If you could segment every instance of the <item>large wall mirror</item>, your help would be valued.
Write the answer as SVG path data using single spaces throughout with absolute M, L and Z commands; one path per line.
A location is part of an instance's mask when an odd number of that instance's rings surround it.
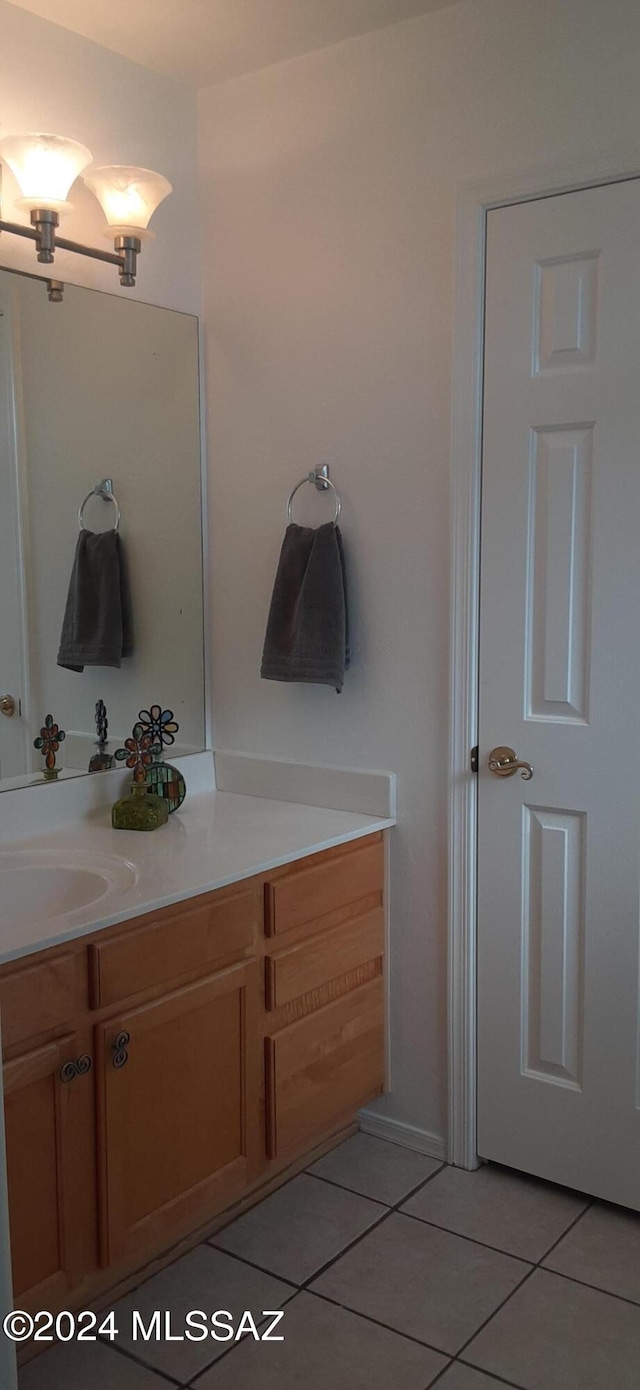
M 192 316 L 65 284 L 62 303 L 49 303 L 45 280 L 0 269 L 0 697 L 0 772 L 0 790 L 41 780 L 44 760 L 32 745 L 48 713 L 67 733 L 58 755 L 62 778 L 87 772 L 96 741 L 95 710 L 99 700 L 106 705 L 110 753 L 129 735 L 140 711 L 155 703 L 174 712 L 179 728 L 172 754 L 195 752 L 205 747 L 201 466 L 197 320 Z M 119 537 L 126 577 L 131 633 L 130 652 L 119 665 L 87 664 L 78 672 L 58 663 L 64 616 L 79 532 L 78 511 L 83 499 L 108 478 L 120 508 Z M 83 509 L 84 529 L 95 534 L 115 526 L 115 505 L 94 494 Z

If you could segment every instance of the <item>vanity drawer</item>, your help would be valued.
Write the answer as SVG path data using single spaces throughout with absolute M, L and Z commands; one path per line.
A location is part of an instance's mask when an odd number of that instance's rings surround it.
M 379 908 L 329 931 L 316 934 L 310 939 L 265 956 L 266 1008 L 271 1011 L 350 972 L 367 962 L 383 956 L 385 947 L 385 925 L 383 908 Z
M 343 854 L 329 857 L 313 867 L 299 869 L 265 883 L 265 929 L 269 937 L 333 915 L 356 903 L 362 903 L 362 911 L 382 904 L 384 873 L 384 854 L 381 836 L 377 835 L 374 839 Z
M 28 966 L 13 970 L 4 969 L 0 975 L 0 1013 L 3 1049 L 6 1051 L 41 1035 L 52 1033 L 69 1024 L 86 1005 L 86 982 L 83 989 L 82 971 L 87 972 L 84 954 L 65 952 Z
M 269 1157 L 273 1158 L 300 1147 L 383 1090 L 385 1065 L 384 1046 L 384 980 L 379 977 L 265 1040 L 267 1091 L 267 1141 Z
M 259 889 L 252 884 L 239 890 L 223 890 L 199 899 L 197 907 L 170 908 L 141 924 L 131 923 L 119 934 L 90 947 L 91 1006 L 100 1008 L 166 983 L 170 984 L 186 973 L 207 969 L 214 962 L 243 955 L 254 945 L 259 919 Z

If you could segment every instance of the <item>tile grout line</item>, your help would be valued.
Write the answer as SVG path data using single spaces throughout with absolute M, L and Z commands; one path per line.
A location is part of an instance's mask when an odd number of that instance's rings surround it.
M 200 1245 L 205 1245 L 220 1252 L 229 1257 L 287 1285 L 293 1292 L 290 1301 L 300 1292 L 307 1291 L 311 1283 L 328 1269 L 339 1259 L 356 1245 L 393 1213 L 398 1212 L 403 1202 L 406 1202 L 448 1165 L 443 1160 L 433 1172 L 422 1179 L 413 1187 L 407 1190 L 397 1202 L 391 1206 L 345 1185 L 311 1172 L 309 1168 L 300 1170 L 306 1175 L 356 1196 L 360 1196 L 383 1208 L 383 1214 L 359 1236 L 345 1246 L 333 1257 L 323 1265 L 319 1266 L 302 1284 L 297 1284 L 285 1276 L 279 1275 L 254 1262 L 225 1249 L 221 1246 L 215 1244 L 215 1235 L 203 1241 Z M 158 1377 L 173 1387 L 173 1390 L 191 1390 L 191 1386 L 178 1380 L 174 1377 L 141 1359 L 128 1349 L 121 1346 L 117 1343 L 111 1343 L 108 1339 L 98 1338 L 104 1346 L 118 1352 L 127 1359 Z M 206 1366 L 197 1372 L 195 1377 L 190 1377 L 193 1383 L 236 1348 L 240 1343 L 233 1342 L 230 1346 Z M 325 1297 L 324 1301 L 330 1302 L 353 1314 L 354 1310 L 346 1308 L 345 1306 Z M 400 1336 L 405 1336 L 392 1328 L 388 1328 L 386 1324 L 380 1323 L 378 1325 Z M 135 1292 L 149 1280 L 143 1280 L 130 1292 Z M 408 1338 L 408 1340 L 415 1340 L 418 1345 L 430 1346 L 418 1339 Z M 375 1322 L 374 1318 L 365 1320 Z M 234 1225 L 233 1220 L 228 1226 Z M 240 1220 L 241 1216 L 234 1219 Z M 430 1348 L 437 1351 L 437 1348 Z M 405 1147 L 399 1145 L 395 1147 Z M 256 1325 L 261 1326 L 261 1322 Z
M 301 1284 L 297 1284 L 293 1281 L 261 1266 L 252 1261 L 225 1249 L 221 1246 L 215 1245 L 215 1236 L 209 1238 L 201 1243 L 243 1264 L 285 1284 L 292 1290 L 292 1296 L 287 1302 L 292 1301 L 296 1294 L 306 1291 L 311 1282 L 315 1279 L 346 1253 L 355 1245 L 384 1221 L 389 1215 L 398 1210 L 402 1202 L 406 1201 L 436 1176 L 445 1166 L 446 1166 L 443 1162 L 435 1171 L 406 1192 L 393 1207 L 372 1198 L 368 1199 L 383 1209 L 383 1214 L 370 1226 L 350 1243 L 342 1248 L 331 1260 L 320 1266 Z M 177 1381 L 166 1372 L 158 1371 L 156 1367 L 140 1359 L 130 1351 L 114 1343 L 105 1342 L 105 1344 L 150 1372 L 160 1376 L 176 1389 L 182 1390 L 181 1382 Z M 230 1354 L 240 1343 L 234 1342 L 204 1367 L 197 1371 L 196 1375 L 191 1377 L 191 1384 L 195 1387 L 196 1381 L 220 1361 Z M 344 1191 L 350 1192 L 354 1195 L 365 1197 L 366 1194 L 358 1193 L 330 1180 L 319 1178 L 318 1175 L 309 1173 L 308 1170 L 303 1170 L 307 1175 L 328 1183 Z M 410 1338 L 408 1340 L 415 1340 L 418 1345 L 427 1346 L 429 1345 L 416 1339 Z M 353 1314 L 353 1310 L 345 1308 L 345 1310 Z M 386 1324 L 380 1323 L 379 1326 L 386 1328 Z M 186 1390 L 191 1390 L 191 1385 L 186 1387 Z M 324 1301 L 333 1302 L 333 1300 L 325 1299 Z M 336 1306 L 344 1307 L 344 1305 L 336 1304 Z M 395 1331 L 391 1327 L 386 1330 Z M 395 1335 L 404 1335 L 399 1332 Z M 235 1219 L 240 1220 L 241 1216 Z M 261 1322 L 256 1325 L 260 1326 Z
M 512 1256 L 507 1252 L 474 1240 L 470 1237 L 460 1236 L 470 1243 L 480 1245 L 528 1266 L 528 1272 L 510 1293 L 463 1345 L 457 1353 L 451 1353 L 404 1332 L 371 1316 L 355 1310 L 333 1298 L 316 1290 L 311 1287 L 317 1279 L 379 1227 L 393 1214 L 411 1216 L 400 1209 L 413 1196 L 435 1178 L 447 1166 L 444 1162 L 434 1172 L 410 1189 L 392 1206 L 388 1206 L 382 1216 L 323 1265 L 318 1267 L 303 1283 L 296 1285 L 289 1281 L 298 1293 L 308 1292 L 328 1303 L 384 1329 L 394 1335 L 403 1337 L 415 1344 L 450 1358 L 448 1365 L 437 1375 L 436 1380 L 456 1361 L 465 1349 L 509 1300 L 518 1289 L 522 1287 L 527 1280 L 539 1266 L 542 1259 L 546 1258 L 582 1217 L 593 1203 L 589 1202 L 584 1209 L 543 1254 L 537 1262 L 526 1261 L 524 1257 Z M 254 1266 L 252 1262 L 237 1255 L 233 1256 L 241 1263 L 246 1263 L 275 1278 L 282 1277 L 259 1266 Z M 308 1175 L 319 1179 L 348 1192 L 353 1192 L 354 1190 L 332 1180 L 324 1179 L 315 1174 L 309 1173 Z M 456 1235 L 460 1234 L 445 1227 L 435 1227 L 449 1234 Z M 423 1225 L 435 1225 L 435 1223 L 422 1222 Z M 367 1194 L 354 1192 L 355 1195 L 366 1196 Z M 409 1217 L 419 1222 L 420 1218 Z M 462 1365 L 469 1364 L 461 1361 Z M 204 1374 L 204 1370 L 197 1375 Z M 368 1198 L 374 1202 L 376 1199 Z
M 388 1208 L 390 1204 L 382 1199 L 371 1196 L 356 1189 L 347 1187 L 343 1184 L 336 1181 L 317 1174 L 312 1173 L 308 1170 L 304 1170 L 290 1181 L 295 1182 L 299 1176 L 308 1177 L 331 1187 L 350 1194 L 352 1196 L 359 1197 L 376 1205 Z M 420 1185 L 429 1179 L 422 1179 Z
M 455 1355 L 455 1360 L 459 1361 L 465 1351 L 489 1324 L 503 1309 L 514 1296 L 522 1289 L 524 1285 L 541 1266 L 541 1261 L 546 1258 L 580 1221 L 593 1204 L 593 1198 L 587 1205 L 543 1254 L 537 1262 L 531 1264 L 529 1271 L 510 1293 L 485 1321 L 481 1324 Z M 474 1365 L 467 1361 L 460 1361 L 464 1365 Z M 486 1370 L 484 1374 L 492 1374 Z M 479 1370 L 483 1370 L 482 1366 L 477 1368 Z
M 424 1225 L 489 1250 L 526 1265 L 530 1267 L 534 1262 L 526 1257 L 517 1255 L 500 1247 L 492 1245 L 487 1242 L 464 1234 L 449 1227 L 444 1226 L 400 1209 L 397 1214 Z
M 354 1196 L 359 1196 L 380 1205 L 387 1207 L 389 1204 L 381 1199 L 371 1197 L 368 1193 L 364 1193 L 355 1188 L 350 1188 L 334 1179 L 327 1178 L 323 1175 L 313 1173 L 309 1170 L 304 1170 L 301 1175 L 309 1177 L 341 1191 L 347 1192 Z
M 300 1292 L 309 1292 L 312 1296 L 339 1308 L 357 1318 L 370 1323 L 400 1338 L 445 1357 L 453 1361 L 454 1357 L 453 1353 L 447 1351 L 442 1348 L 399 1329 L 376 1318 L 372 1315 L 364 1313 L 340 1302 L 331 1296 L 312 1290 L 300 1290 Z
M 615 1299 L 637 1309 L 640 1308 L 640 1299 L 634 1299 L 624 1295 L 613 1292 L 598 1285 L 592 1284 L 575 1276 L 546 1266 L 541 1264 L 538 1267 L 542 1273 L 549 1274 L 577 1285 L 580 1287 L 587 1288 L 594 1292 L 603 1294 L 606 1297 Z
M 183 1382 L 177 1379 L 169 1373 L 147 1363 L 128 1349 L 120 1345 L 117 1341 L 111 1342 L 107 1339 L 98 1338 L 102 1345 L 113 1351 L 143 1369 L 154 1374 L 175 1390 L 183 1390 Z
M 359 1243 L 369 1234 L 380 1226 L 390 1215 L 398 1212 L 401 1205 L 435 1177 L 437 1173 L 433 1173 L 403 1195 L 396 1204 L 390 1206 L 371 1198 L 368 1199 L 383 1209 L 382 1215 L 351 1241 L 346 1244 L 333 1256 L 314 1270 L 305 1280 L 298 1284 L 275 1272 L 257 1264 L 249 1259 L 236 1253 L 228 1250 L 223 1246 L 215 1244 L 215 1236 L 211 1237 L 206 1243 L 225 1254 L 230 1255 L 238 1261 L 257 1269 L 275 1279 L 280 1279 L 293 1287 L 299 1292 L 307 1289 L 310 1284 Z M 357 1196 L 366 1196 L 361 1193 L 353 1193 L 352 1189 L 344 1188 L 340 1185 L 332 1182 L 330 1186 L 336 1186 Z M 323 1178 L 318 1181 L 328 1181 Z
M 556 1271 L 548 1269 L 542 1264 L 594 1205 L 595 1197 L 587 1201 L 584 1208 L 535 1263 L 468 1236 L 463 1236 L 447 1227 L 437 1226 L 435 1222 L 422 1221 L 422 1223 L 451 1234 L 518 1261 L 529 1266 L 528 1272 L 504 1300 L 480 1326 L 455 1354 L 443 1350 L 364 1313 L 355 1310 L 333 1298 L 311 1288 L 312 1283 L 317 1279 L 375 1230 L 392 1214 L 404 1215 L 418 1221 L 422 1219 L 402 1210 L 403 1205 L 432 1180 L 448 1165 L 442 1162 L 434 1172 L 410 1189 L 395 1204 L 390 1205 L 335 1180 L 326 1178 L 307 1169 L 303 1170 L 306 1174 L 337 1188 L 365 1198 L 385 1208 L 384 1214 L 361 1234 L 342 1248 L 339 1252 L 307 1278 L 302 1284 L 296 1284 L 290 1280 L 229 1251 L 222 1251 L 233 1258 L 285 1283 L 295 1291 L 287 1302 L 293 1302 L 299 1293 L 306 1292 L 348 1313 L 404 1339 L 448 1358 L 447 1363 L 424 1390 L 429 1390 L 438 1383 L 456 1362 L 471 1369 L 475 1369 L 495 1380 L 497 1385 L 507 1386 L 511 1390 L 526 1390 L 500 1376 L 460 1359 L 464 1352 L 538 1269 L 612 1297 L 637 1307 L 634 1301 Z M 185 1386 L 183 1390 L 196 1390 L 196 1381 L 240 1344 L 235 1343 L 197 1374 L 190 1386 Z M 207 1243 L 213 1245 L 214 1238 Z
M 199 1380 L 233 1352 L 242 1345 L 248 1334 L 246 1334 L 242 1341 L 238 1341 L 234 1340 L 228 1347 L 205 1366 L 193 1374 L 189 1382 L 182 1387 L 181 1390 L 197 1390 L 197 1384 Z M 259 1328 L 267 1321 L 264 1317 L 256 1322 L 256 1327 Z
M 341 1250 L 322 1265 L 299 1286 L 300 1290 L 306 1289 L 317 1279 L 362 1241 L 372 1232 L 377 1229 L 393 1214 L 399 1214 L 399 1209 L 403 1202 L 407 1200 L 436 1176 L 435 1172 L 408 1192 L 396 1204 L 387 1206 L 383 1215 L 350 1243 L 344 1246 Z
M 294 1291 L 292 1298 L 286 1302 L 292 1302 L 297 1294 L 304 1292 L 311 1292 L 310 1287 L 311 1283 L 375 1229 L 379 1226 L 392 1214 L 397 1211 L 402 1203 L 407 1200 L 441 1171 L 447 1165 L 443 1163 L 440 1167 L 413 1188 L 408 1190 L 393 1207 L 388 1207 L 382 1203 L 376 1203 L 384 1208 L 383 1215 L 350 1243 L 342 1248 L 331 1260 L 320 1266 L 302 1283 L 298 1285 L 247 1259 L 213 1244 L 215 1237 L 202 1243 L 208 1244 L 225 1255 L 229 1255 L 239 1263 L 246 1265 L 272 1277 L 288 1284 Z M 358 1313 L 337 1301 L 327 1297 L 314 1291 L 313 1295 L 349 1313 L 353 1316 L 360 1317 L 398 1336 L 404 1337 L 415 1344 L 445 1355 L 438 1349 L 425 1342 L 402 1333 L 391 1327 L 374 1319 Z M 185 1390 L 195 1390 L 198 1379 L 236 1348 L 239 1343 L 235 1343 L 196 1374 L 192 1379 L 192 1385 Z M 351 1193 L 352 1189 L 342 1188 L 341 1184 L 331 1183 L 331 1184 Z M 354 1195 L 366 1195 L 355 1193 Z
M 294 1301 L 299 1293 L 305 1292 L 404 1339 L 448 1358 L 447 1363 L 424 1390 L 431 1390 L 456 1362 L 493 1378 L 497 1383 L 518 1390 L 525 1390 L 500 1376 L 460 1359 L 473 1342 L 538 1269 L 638 1308 L 638 1302 L 548 1267 L 543 1264 L 595 1204 L 596 1198 L 587 1199 L 585 1207 L 537 1260 L 533 1261 L 475 1239 L 402 1210 L 403 1206 L 449 1165 L 442 1161 L 432 1173 L 405 1192 L 397 1202 L 390 1205 L 333 1179 L 326 1178 L 307 1169 L 301 1170 L 305 1174 L 338 1189 L 366 1199 L 383 1209 L 381 1215 L 368 1227 L 299 1284 L 221 1246 L 215 1245 L 215 1235 L 200 1243 L 287 1286 L 291 1291 L 291 1296 L 282 1306 Z M 312 1284 L 394 1214 L 398 1214 L 500 1254 L 529 1266 L 528 1271 L 515 1287 L 455 1354 L 442 1349 L 354 1309 L 312 1288 Z M 170 1374 L 142 1360 L 131 1351 L 99 1337 L 101 1342 L 177 1390 L 195 1390 L 200 1379 L 242 1343 L 235 1341 L 204 1367 L 195 1372 L 188 1383 L 180 1381 Z M 265 1320 L 261 1318 L 255 1325 L 260 1328 Z
M 258 1264 L 250 1259 L 228 1250 L 222 1246 L 213 1245 L 213 1237 L 202 1243 L 219 1253 L 225 1255 L 239 1263 L 250 1267 L 268 1276 L 273 1279 L 285 1284 L 297 1293 L 301 1286 L 285 1276 L 277 1274 L 263 1266 Z
M 525 1387 L 517 1386 L 514 1382 L 505 1380 L 502 1376 L 492 1373 L 478 1370 L 483 1375 L 490 1381 L 495 1381 L 497 1387 L 504 1386 L 508 1390 L 525 1390 Z M 458 1364 L 475 1372 L 477 1368 L 469 1366 L 466 1362 L 457 1363 L 457 1358 L 453 1358 L 446 1367 L 444 1367 L 425 1390 L 433 1390 L 451 1368 Z
M 390 1206 L 395 1209 L 401 1202 L 408 1200 L 442 1171 L 442 1169 L 449 1166 L 446 1162 L 441 1161 L 433 1172 L 422 1178 L 412 1187 L 408 1189 L 397 1203 L 387 1203 L 383 1199 L 374 1197 L 358 1188 L 349 1186 L 335 1178 L 329 1178 L 321 1174 L 313 1172 L 311 1168 L 302 1170 L 305 1174 L 330 1185 L 363 1197 L 386 1206 Z M 430 1160 L 437 1163 L 437 1160 Z

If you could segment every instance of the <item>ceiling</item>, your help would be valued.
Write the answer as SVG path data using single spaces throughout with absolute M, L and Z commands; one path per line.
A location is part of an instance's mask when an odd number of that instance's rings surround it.
M 460 0 L 110 0 L 106 5 L 103 0 L 13 0 L 19 7 L 77 33 L 154 70 L 201 87 L 231 78 L 427 12 L 442 9 Z

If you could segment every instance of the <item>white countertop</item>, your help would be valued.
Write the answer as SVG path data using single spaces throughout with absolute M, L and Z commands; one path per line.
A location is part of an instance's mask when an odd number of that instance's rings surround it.
M 93 854 L 126 862 L 130 870 L 127 886 L 117 886 L 92 903 L 58 917 L 13 924 L 0 903 L 0 964 L 252 876 L 394 825 L 395 819 L 220 791 L 190 796 L 181 810 L 170 817 L 169 824 L 151 833 L 112 830 L 109 813 L 103 811 L 78 824 L 6 844 L 6 853 L 44 853 L 61 864 L 74 862 L 74 855 L 86 865 Z

